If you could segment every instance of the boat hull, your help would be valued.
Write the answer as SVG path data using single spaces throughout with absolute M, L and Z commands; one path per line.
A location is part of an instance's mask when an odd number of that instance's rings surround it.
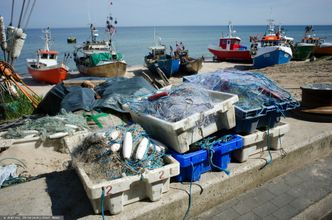
M 152 61 L 146 61 L 147 66 L 150 71 L 156 73 L 157 71 L 155 64 L 159 67 L 168 78 L 175 74 L 179 72 L 180 66 L 180 59 L 175 59 L 171 58 L 173 59 L 167 59 Z
M 332 44 L 331 46 L 328 46 L 322 47 L 323 46 L 317 47 L 316 46 L 313 52 L 314 56 L 319 57 L 323 56 L 327 56 L 332 55 Z
M 218 60 L 227 61 L 246 62 L 252 62 L 252 59 L 251 54 L 249 50 L 225 50 L 217 48 L 213 48 L 209 47 L 208 49 L 213 55 L 217 57 Z
M 56 66 L 44 68 L 36 68 L 30 65 L 28 65 L 28 71 L 31 75 L 33 79 L 39 81 L 48 83 L 52 84 L 56 84 L 66 79 L 67 77 L 68 72 L 68 68 L 64 65 L 62 64 Z
M 292 60 L 296 60 L 303 61 L 309 58 L 311 55 L 315 47 L 315 45 L 311 44 L 297 44 L 294 48 L 293 52 L 293 56 Z
M 201 58 L 197 59 L 189 58 L 189 60 L 187 62 L 183 63 L 182 62 L 180 66 L 180 70 L 182 73 L 189 74 L 195 74 L 202 68 L 203 64 L 203 59 Z
M 262 68 L 278 64 L 283 64 L 289 62 L 292 57 L 292 52 L 290 48 L 288 47 L 279 46 L 275 46 L 273 47 L 266 47 L 260 48 L 257 52 L 257 53 L 253 59 L 253 64 L 254 68 Z
M 113 77 L 124 76 L 126 72 L 127 63 L 120 61 L 116 61 L 111 63 L 91 67 L 81 64 L 77 64 L 77 69 L 78 67 L 79 72 L 85 75 L 99 77 Z

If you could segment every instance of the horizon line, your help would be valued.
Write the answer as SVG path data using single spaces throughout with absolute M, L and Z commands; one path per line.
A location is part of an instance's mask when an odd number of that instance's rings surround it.
M 202 24 L 204 25 L 139 25 L 135 26 L 129 25 L 120 25 L 116 27 L 120 27 L 161 27 L 212 27 L 219 26 L 217 27 L 224 26 L 228 26 L 227 24 L 223 25 L 206 25 Z M 282 24 L 282 26 L 305 26 L 309 25 L 316 26 L 332 26 L 332 24 Z M 67 26 L 59 27 L 61 26 L 54 27 L 50 27 L 53 28 L 61 28 L 65 29 L 76 28 L 86 28 L 90 26 L 88 25 L 86 26 L 75 26 L 71 27 Z M 232 25 L 235 26 L 267 26 L 267 24 L 239 24 L 237 25 Z M 45 28 L 45 26 L 41 27 L 30 27 L 25 29 L 38 29 Z M 102 28 L 105 26 L 95 26 L 98 28 Z

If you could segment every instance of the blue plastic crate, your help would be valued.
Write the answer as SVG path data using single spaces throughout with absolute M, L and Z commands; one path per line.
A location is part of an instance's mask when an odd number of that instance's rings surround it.
M 233 138 L 229 141 L 224 143 L 218 142 L 220 143 L 215 143 L 213 147 L 212 146 L 213 152 L 212 159 L 213 165 L 210 161 L 211 151 L 203 149 L 192 152 L 181 154 L 174 151 L 170 150 L 171 155 L 180 163 L 180 174 L 173 179 L 179 182 L 188 182 L 192 181 L 194 182 L 199 180 L 202 174 L 211 170 L 218 170 L 222 169 L 223 170 L 227 169 L 228 164 L 230 161 L 230 153 L 235 150 L 239 149 L 243 147 L 243 139 L 237 135 L 233 135 Z

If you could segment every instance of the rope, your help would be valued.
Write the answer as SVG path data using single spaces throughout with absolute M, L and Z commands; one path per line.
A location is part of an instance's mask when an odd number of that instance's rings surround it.
M 20 160 L 16 158 L 4 158 L 0 160 L 0 163 L 5 160 L 15 160 L 21 163 L 22 164 L 16 164 L 21 166 L 25 168 L 26 168 L 26 167 L 25 163 Z
M 268 153 L 269 155 L 269 159 L 264 161 L 266 161 L 266 163 L 258 170 L 261 170 L 265 168 L 267 166 L 271 164 L 272 164 L 272 158 L 273 160 L 270 147 L 269 139 L 270 137 L 270 129 L 268 125 L 267 127 L 267 131 L 266 129 L 267 135 L 267 141 L 266 141 Z
M 189 196 L 188 207 L 185 213 L 183 220 L 185 220 L 189 217 L 189 213 L 192 205 L 192 186 L 193 180 L 191 179 L 189 187 Z M 194 164 L 191 162 L 192 173 L 194 173 Z
M 208 151 L 209 159 L 210 164 L 215 168 L 226 173 L 228 175 L 230 175 L 230 171 L 226 169 L 224 169 L 218 166 L 213 163 L 213 155 L 215 152 L 215 150 L 213 148 L 215 144 L 228 142 L 229 141 L 233 139 L 233 136 L 231 135 L 226 135 L 224 136 L 219 138 L 213 137 L 209 137 L 202 140 L 198 142 L 198 144 L 201 148 L 206 150 Z
M 101 202 L 101 208 L 102 220 L 104 220 L 104 203 L 105 191 L 104 187 L 102 187 Z

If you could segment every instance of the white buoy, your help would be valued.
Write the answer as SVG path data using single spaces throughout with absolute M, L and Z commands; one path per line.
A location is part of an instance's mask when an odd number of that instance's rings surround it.
M 119 150 L 121 147 L 122 146 L 118 143 L 116 143 L 111 146 L 111 151 L 114 153 L 118 151 L 119 151 Z
M 6 50 L 7 48 L 7 42 L 5 30 L 4 19 L 1 15 L 0 17 L 0 45 L 2 49 L 2 50 Z
M 132 135 L 130 132 L 126 132 L 123 143 L 123 156 L 125 159 L 129 159 L 132 153 L 133 146 Z
M 13 46 L 11 51 L 10 53 L 11 57 L 13 60 L 19 57 L 21 53 L 27 34 L 23 32 L 24 31 L 20 28 L 16 29 L 15 38 L 13 42 Z
M 147 149 L 149 141 L 148 139 L 144 137 L 138 146 L 136 152 L 136 159 L 141 160 L 142 160 Z
M 75 125 L 69 124 L 65 124 L 66 127 L 74 129 L 78 129 L 79 127 Z
M 68 132 L 60 132 L 50 135 L 49 136 L 50 139 L 55 139 L 64 137 L 68 135 Z
M 116 140 L 119 136 L 120 133 L 116 130 L 114 132 L 113 130 L 109 136 L 111 140 Z

